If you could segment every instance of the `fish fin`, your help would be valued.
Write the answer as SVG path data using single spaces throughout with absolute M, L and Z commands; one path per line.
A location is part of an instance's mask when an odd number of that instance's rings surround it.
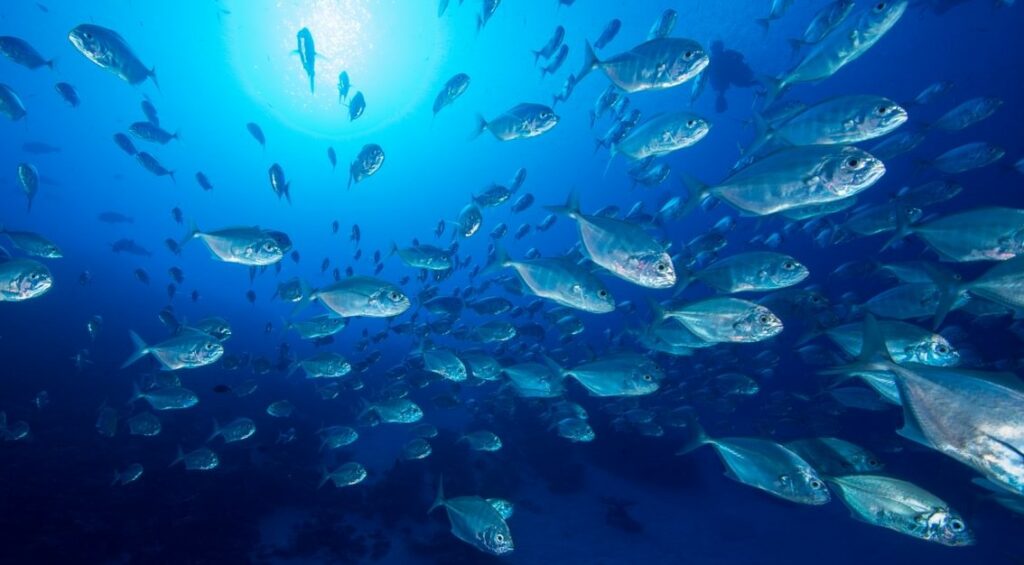
M 300 288 L 301 296 L 293 310 L 291 316 L 294 317 L 299 313 L 309 306 L 312 301 L 316 300 L 315 294 L 316 290 L 309 286 L 304 280 L 300 280 Z
M 121 366 L 122 369 L 126 368 L 139 360 L 149 353 L 149 349 L 147 345 L 138 334 L 131 330 L 129 330 L 130 337 L 135 351 L 132 354 Z
M 601 63 L 589 41 L 585 41 L 585 47 L 584 62 L 576 78 L 577 84 L 588 74 L 594 69 L 599 67 Z
M 167 174 L 171 179 L 172 181 L 172 183 L 176 184 L 176 182 L 175 171 L 168 171 Z
M 763 76 L 759 79 L 764 88 L 764 99 L 763 108 L 768 108 L 784 91 L 787 86 L 783 78 L 779 78 L 767 76 Z
M 189 226 L 188 230 L 183 238 L 179 242 L 179 248 L 183 247 L 201 233 L 201 231 L 193 220 L 190 220 Z
M 909 223 L 904 214 L 896 214 L 897 228 L 891 237 L 884 243 L 880 249 L 880 251 L 884 251 L 888 249 L 905 238 L 914 233 L 914 226 Z
M 866 313 L 864 319 L 861 353 L 854 361 L 849 364 L 822 371 L 818 374 L 829 375 L 846 375 L 860 371 L 870 371 L 891 370 L 898 367 L 893 361 L 887 348 L 884 336 L 877 320 L 873 314 Z
M 185 455 L 181 446 L 182 445 L 177 445 L 177 455 L 175 459 L 171 463 L 168 467 L 173 467 L 178 463 L 183 461 Z
M 330 476 L 325 465 L 320 467 L 321 477 L 320 481 L 318 485 L 318 489 L 323 487 L 329 480 Z
M 703 446 L 712 442 L 694 415 L 690 413 L 689 418 L 689 424 L 693 431 L 691 438 L 676 452 L 676 455 L 685 455 Z
M 477 120 L 476 127 L 470 139 L 475 139 L 481 135 L 488 127 L 488 123 L 486 119 L 481 115 L 477 114 L 476 118 Z
M 434 501 L 426 513 L 429 514 L 435 510 L 436 508 L 445 506 L 446 501 L 444 497 L 443 480 L 443 474 L 440 474 L 438 481 L 438 485 Z
M 479 274 L 481 276 L 490 276 L 507 266 L 511 263 L 511 259 L 504 248 L 496 243 L 494 247 L 495 253 L 495 259 L 481 270 Z
M 566 370 L 550 357 L 547 355 L 542 354 L 541 357 L 547 367 L 563 378 L 569 377 L 576 378 L 571 372 Z
M 207 440 L 208 443 L 214 440 L 221 433 L 221 429 L 218 422 L 215 417 L 213 420 L 213 431 Z
M 752 122 L 755 128 L 755 137 L 751 144 L 745 149 L 741 149 L 741 155 L 748 155 L 758 150 L 770 141 L 773 137 L 774 131 L 768 123 L 760 113 L 755 111 L 753 113 Z
M 683 293 L 688 286 L 698 279 L 698 273 L 687 268 L 683 276 L 677 276 L 677 282 L 675 287 L 673 290 L 673 297 L 678 296 Z
M 710 194 L 710 187 L 701 181 L 683 172 L 680 172 L 681 181 L 688 194 L 688 199 L 684 204 L 678 215 L 679 219 L 685 217 L 698 207 Z
M 152 81 L 158 90 L 161 90 L 160 85 L 158 81 L 155 69 L 155 66 L 148 70 L 147 75 Z
M 579 194 L 576 189 L 572 189 L 568 195 L 565 204 L 561 205 L 548 205 L 544 207 L 549 211 L 558 214 L 563 214 L 573 218 L 580 214 Z
M 111 483 L 111 486 L 116 486 L 119 482 L 121 479 L 121 475 L 116 469 L 113 473 L 113 479 Z

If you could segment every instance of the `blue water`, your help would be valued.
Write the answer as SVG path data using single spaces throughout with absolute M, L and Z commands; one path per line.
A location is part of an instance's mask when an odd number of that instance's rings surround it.
M 521 307 L 533 301 L 469 274 L 488 263 L 489 232 L 501 221 L 510 227 L 501 245 L 515 258 L 536 247 L 545 257 L 563 254 L 579 240 L 575 225 L 562 216 L 549 231 L 512 238 L 520 224 L 536 225 L 575 188 L 586 212 L 618 205 L 621 217 L 639 200 L 651 214 L 672 196 L 685 196 L 681 173 L 709 182 L 723 178 L 753 135 L 749 125 L 758 87 L 733 87 L 724 93 L 729 109 L 719 113 L 712 85 L 691 104 L 691 85 L 629 95 L 644 117 L 686 108 L 712 121 L 711 133 L 694 146 L 661 158 L 673 171 L 658 187 L 630 189 L 627 162 L 593 146 L 613 123 L 606 116 L 591 130 L 586 115 L 609 79 L 593 71 L 557 109 L 559 124 L 538 138 L 500 142 L 487 133 L 471 140 L 478 113 L 489 120 L 522 101 L 548 104 L 608 20 L 619 17 L 623 28 L 601 56 L 626 50 L 642 41 L 664 8 L 680 12 L 674 34 L 738 51 L 755 76 L 777 75 L 794 63 L 786 38 L 798 37 L 824 1 L 799 1 L 766 33 L 753 21 L 767 13 L 770 1 L 623 2 L 580 0 L 568 7 L 549 0 L 505 1 L 479 33 L 480 0 L 455 1 L 439 19 L 435 2 L 380 0 L 35 2 L 15 0 L 0 5 L 0 34 L 27 39 L 55 67 L 30 70 L 0 57 L 0 81 L 18 93 L 28 112 L 22 121 L 0 120 L 0 224 L 45 235 L 62 249 L 64 258 L 44 261 L 56 282 L 46 295 L 22 303 L 0 303 L 0 411 L 31 426 L 28 438 L 0 443 L 0 560 L 7 563 L 246 563 L 470 563 L 499 561 L 455 539 L 442 512 L 426 513 L 441 474 L 448 494 L 508 498 L 517 508 L 509 523 L 517 549 L 499 560 L 511 563 L 1020 563 L 1024 558 L 1021 517 L 987 499 L 967 466 L 899 438 L 900 411 L 869 412 L 843 408 L 825 397 L 818 367 L 800 361 L 797 326 L 761 344 L 719 346 L 690 357 L 654 356 L 672 383 L 636 405 L 660 412 L 692 404 L 713 434 L 770 437 L 778 441 L 829 434 L 864 445 L 885 459 L 885 472 L 933 491 L 963 515 L 978 539 L 973 547 L 946 548 L 853 520 L 837 498 L 823 508 L 788 503 L 728 479 L 711 448 L 676 457 L 690 432 L 667 426 L 658 438 L 615 422 L 624 401 L 593 398 L 571 383 L 566 396 L 588 409 L 596 441 L 574 445 L 557 436 L 542 415 L 545 403 L 515 398 L 502 384 L 462 385 L 436 380 L 409 393 L 439 430 L 430 458 L 401 462 L 408 425 L 358 426 L 360 411 L 390 387 L 423 379 L 419 339 L 388 327 L 438 319 L 417 307 L 422 289 L 438 285 L 442 296 L 477 288 L 476 298 L 502 295 Z M 944 177 L 921 162 L 963 143 L 983 140 L 1007 149 L 1001 163 L 954 177 L 965 191 L 925 213 L 940 214 L 981 206 L 1022 207 L 1021 175 L 1009 166 L 1021 157 L 1024 11 L 976 0 L 920 2 L 867 54 L 818 84 L 794 86 L 783 100 L 815 101 L 842 94 L 870 93 L 905 102 L 936 81 L 951 81 L 954 90 L 930 105 L 911 108 L 909 128 L 930 122 L 964 99 L 989 95 L 1005 101 L 995 116 L 959 133 L 931 133 L 915 151 L 887 161 L 884 179 L 861 195 L 860 204 L 884 203 L 900 188 Z M 826 246 L 779 218 L 745 218 L 721 204 L 651 227 L 678 252 L 725 216 L 739 217 L 720 256 L 761 248 L 752 237 L 784 234 L 779 250 L 799 258 L 812 272 L 802 286 L 822 291 L 843 319 L 852 315 L 845 302 L 862 302 L 891 285 L 878 277 L 836 283 L 827 274 L 845 261 L 868 257 L 889 261 L 934 258 L 918 240 L 879 253 L 885 235 Z M 134 384 L 157 368 L 149 359 L 121 370 L 131 352 L 130 329 L 152 343 L 169 335 L 157 314 L 168 305 L 180 321 L 220 315 L 232 324 L 225 357 L 265 359 L 274 365 L 265 375 L 217 364 L 177 374 L 201 400 L 189 410 L 158 412 L 163 429 L 156 437 L 129 436 L 124 420 L 145 408 L 127 405 Z M 358 318 L 321 349 L 282 329 L 294 306 L 272 298 L 279 282 L 299 276 L 315 288 L 333 283 L 332 270 L 373 276 L 375 251 L 382 253 L 380 278 L 401 285 L 414 307 L 394 320 Z M 626 330 L 649 322 L 645 301 L 672 297 L 598 273 L 621 306 L 612 314 L 577 313 L 584 333 L 566 338 L 543 313 L 500 319 L 545 326 L 546 339 L 484 346 L 506 365 L 526 361 L 541 349 L 568 363 L 620 349 L 640 350 Z M 469 263 L 438 283 L 418 281 L 419 271 L 388 255 L 392 242 L 449 245 L 459 211 L 492 182 L 507 184 L 520 167 L 536 203 L 519 214 L 505 206 L 485 210 L 481 232 L 458 242 L 457 258 Z M 254 276 L 243 266 L 214 261 L 198 241 L 173 256 L 163 240 L 182 238 L 190 222 L 205 230 L 254 225 L 286 232 L 300 255 Z M 970 368 L 1016 368 L 1022 350 L 1007 318 L 977 320 L 955 312 L 947 322 Z M 68 40 L 68 31 L 85 22 L 117 30 L 158 79 L 133 86 L 89 62 Z M 132 139 L 175 173 L 175 180 L 150 174 L 114 144 L 112 135 L 143 119 L 141 100 L 153 102 L 164 128 L 181 136 L 164 146 Z M 212 443 L 221 465 L 208 473 L 169 466 L 179 446 L 193 450 L 207 440 L 214 418 L 223 423 L 244 415 L 256 421 L 256 436 L 235 444 Z M 336 351 L 359 366 L 333 400 L 323 400 L 310 382 L 280 369 L 319 350 Z M 681 383 L 737 369 L 758 378 L 760 393 L 732 401 Z M 556 25 L 565 26 L 569 57 L 558 73 L 542 79 L 530 53 L 545 43 Z M 349 164 L 366 143 L 379 143 L 387 155 L 380 172 L 347 189 Z M 358 460 L 370 473 L 363 483 L 347 488 L 317 487 L 320 468 Z M 317 430 L 332 423 L 357 426 L 361 439 L 336 453 L 320 452 Z M 365 114 L 353 121 L 338 100 L 335 77 L 343 69 L 368 102 Z M 294 48 L 300 28 L 309 27 L 319 50 L 314 94 Z M 472 77 L 467 93 L 434 117 L 430 106 L 443 83 L 459 71 Z M 499 434 L 505 447 L 496 453 L 475 453 L 456 441 L 464 431 L 485 428 Z M 36 166 L 43 181 L 30 212 L 14 172 L 22 161 Z M 114 438 L 97 434 L 96 417 L 103 404 L 117 409 L 121 420 Z M 267 168 L 280 163 L 291 183 L 291 205 L 272 192 Z M 146 469 L 137 483 L 111 487 L 111 474 L 137 461 Z M 111 244 L 126 237 L 153 253 L 150 257 L 111 253 Z M 454 335 L 431 335 L 428 340 L 455 351 L 481 346 Z M 59 80 L 76 86 L 82 105 L 71 109 L 53 90 Z M 273 418 L 265 407 L 286 398 L 296 406 L 290 418 Z M 454 327 L 470 329 L 491 319 L 466 309 Z M 215 391 L 254 380 L 260 385 L 250 397 Z M 103 224 L 96 215 L 113 211 L 132 217 L 133 224 Z M 186 278 L 169 299 L 170 267 L 179 267 Z M 104 322 L 95 341 L 86 333 L 86 322 L 98 314 Z M 245 129 L 257 122 L 267 138 L 263 149 Z M 29 141 L 60 148 L 47 154 L 25 151 Z M 204 192 L 193 177 L 202 170 L 215 188 Z M 84 349 L 91 363 L 77 369 L 72 357 Z M 327 161 L 328 146 L 337 152 L 337 170 Z M 356 223 L 362 236 L 358 244 L 348 237 Z M 684 297 L 707 296 L 697 284 Z

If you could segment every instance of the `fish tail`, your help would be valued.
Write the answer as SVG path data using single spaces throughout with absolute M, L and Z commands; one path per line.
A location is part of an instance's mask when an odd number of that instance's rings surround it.
M 694 432 L 687 441 L 676 453 L 676 455 L 685 455 L 705 445 L 713 442 L 709 437 L 697 419 L 693 414 L 689 414 L 688 421 L 688 425 Z
M 560 365 L 554 360 L 550 357 L 546 355 L 541 355 L 542 359 L 547 367 L 558 375 L 563 378 L 568 377 L 573 377 L 572 373 L 564 368 Z
M 445 502 L 443 484 L 443 474 L 440 474 L 438 481 L 438 485 L 434 501 L 430 507 L 427 512 L 429 514 L 435 510 L 436 508 L 445 506 Z
M 197 237 L 201 232 L 194 220 L 190 220 L 189 228 L 185 235 L 179 243 L 179 248 L 184 247 L 187 243 L 191 241 Z
M 846 365 L 839 366 L 818 372 L 823 375 L 850 375 L 858 372 L 886 370 L 892 371 L 898 367 L 893 361 L 887 348 L 884 336 L 875 316 L 869 312 L 864 315 L 863 326 L 863 338 L 860 355 L 852 362 Z
M 325 465 L 320 467 L 321 477 L 318 485 L 318 489 L 323 487 L 329 480 L 330 476 Z
M 155 69 L 155 66 L 148 70 L 147 75 L 152 81 L 158 90 L 160 90 L 160 85 L 158 81 Z
M 561 205 L 549 205 L 545 207 L 548 211 L 559 214 L 564 214 L 570 217 L 574 217 L 580 214 L 579 193 L 574 189 L 572 189 L 567 197 L 565 204 Z
M 585 41 L 585 45 L 584 62 L 577 76 L 576 81 L 578 83 L 589 73 L 596 68 L 598 68 L 601 63 L 589 41 Z
M 309 77 L 311 94 L 314 93 L 314 87 L 315 89 L 314 82 L 314 75 L 311 74 Z
M 209 442 L 215 439 L 221 432 L 221 428 L 216 418 L 213 418 L 213 431 L 207 440 Z
M 768 76 L 763 76 L 759 79 L 764 89 L 763 95 L 764 99 L 763 107 L 768 108 L 784 91 L 786 87 L 786 83 L 784 78 L 780 78 Z
M 482 115 L 478 114 L 476 115 L 477 121 L 475 130 L 473 134 L 470 139 L 475 139 L 481 135 L 487 128 L 489 124 L 485 118 Z
M 540 56 L 541 58 L 542 52 L 539 50 L 535 50 L 537 51 L 532 51 L 532 52 L 534 56 L 534 62 L 535 66 L 539 61 Z
M 184 452 L 180 444 L 177 447 L 177 454 L 175 459 L 171 463 L 168 467 L 172 467 L 180 462 L 184 461 Z
M 49 69 L 53 70 L 55 66 L 55 59 L 50 59 L 45 62 L 45 64 Z
M 677 296 L 683 293 L 698 277 L 698 273 L 688 269 L 681 276 L 677 277 L 677 283 L 673 292 L 673 296 Z
M 113 479 L 111 483 L 111 486 L 115 486 L 120 482 L 121 478 L 120 474 L 116 469 L 113 473 Z
M 891 237 L 884 243 L 880 249 L 880 252 L 888 249 L 914 233 L 914 226 L 908 223 L 903 214 L 897 214 L 897 228 Z
M 122 369 L 126 368 L 139 360 L 149 353 L 148 345 L 143 341 L 141 337 L 133 331 L 129 330 L 130 337 L 135 351 L 132 354 L 121 366 Z
M 300 299 L 293 310 L 292 317 L 299 313 L 309 306 L 312 301 L 316 299 L 315 294 L 316 290 L 311 288 L 305 281 L 300 281 L 301 295 Z
M 709 195 L 710 188 L 705 184 L 696 178 L 681 172 L 682 182 L 683 186 L 687 191 L 689 197 L 680 212 L 679 217 L 685 217 L 700 205 Z
M 176 182 L 175 171 L 168 171 L 167 175 L 171 178 L 172 182 L 172 183 L 176 184 Z

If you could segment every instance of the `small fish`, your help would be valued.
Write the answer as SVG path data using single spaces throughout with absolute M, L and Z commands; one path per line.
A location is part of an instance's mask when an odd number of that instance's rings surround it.
M 212 184 L 209 180 L 205 173 L 200 171 L 196 173 L 195 178 L 200 187 L 205 191 L 209 191 L 214 189 Z
M 537 64 L 540 58 L 549 59 L 563 43 L 565 35 L 565 30 L 563 26 L 559 25 L 555 29 L 550 39 L 546 42 L 544 46 L 537 50 L 532 52 L 535 58 L 535 64 Z
M 595 49 L 602 49 L 608 45 L 617 35 L 621 28 L 622 22 L 618 18 L 614 18 L 606 24 L 597 40 L 595 41 L 593 45 Z
M 33 70 L 46 66 L 52 70 L 54 66 L 53 58 L 48 60 L 43 57 L 26 41 L 20 38 L 11 36 L 0 36 L 0 53 L 11 61 L 28 69 Z
M 268 170 L 269 181 L 272 189 L 279 199 L 284 196 L 288 203 L 291 204 L 290 189 L 290 184 L 286 179 L 284 170 L 278 163 L 274 163 Z
M 339 74 L 337 87 L 339 96 L 339 103 L 344 103 L 348 96 L 351 86 L 350 77 L 346 71 L 341 71 Z
M 66 82 L 59 82 L 55 84 L 55 89 L 57 92 L 66 103 L 73 108 L 77 108 L 81 102 L 78 92 L 74 86 Z
M 135 156 L 140 165 L 155 176 L 168 176 L 172 181 L 176 183 L 175 176 L 175 172 L 167 169 L 153 156 L 149 153 L 140 151 Z
M 467 90 L 470 84 L 470 77 L 464 73 L 458 73 L 448 80 L 437 95 L 433 105 L 433 114 L 435 115 L 444 108 L 450 105 Z
M 309 79 L 310 89 L 311 93 L 314 93 L 315 65 L 317 55 L 313 38 L 309 29 L 304 27 L 297 34 L 297 48 L 294 53 L 299 55 L 302 66 L 306 73 Z
M 0 83 L 0 113 L 6 116 L 12 121 L 19 121 L 27 115 L 25 107 L 17 93 L 8 85 Z
M 671 34 L 675 27 L 678 15 L 677 11 L 672 9 L 665 9 L 650 30 L 647 36 L 647 40 L 661 39 L 667 37 Z
M 135 332 L 129 331 L 135 351 L 120 367 L 125 368 L 135 363 L 147 355 L 153 355 L 166 370 L 192 369 L 202 367 L 213 363 L 220 359 L 224 352 L 223 346 L 213 337 L 200 332 L 187 332 L 159 343 L 153 346 L 148 346 Z
M 559 118 L 552 109 L 541 104 L 524 103 L 515 106 L 491 121 L 489 121 L 478 115 L 477 136 L 486 131 L 490 132 L 501 141 L 530 138 L 538 136 L 550 130 L 557 125 Z
M 512 537 L 504 518 L 488 500 L 475 496 L 465 496 L 445 499 L 442 479 L 441 477 L 435 499 L 428 512 L 429 513 L 438 508 L 445 508 L 450 522 L 452 534 L 457 538 L 484 552 L 500 556 L 511 552 L 515 549 Z
M 351 188 L 353 182 L 357 184 L 363 180 L 377 173 L 382 166 L 385 159 L 385 154 L 381 146 L 374 144 L 365 144 L 350 165 L 350 172 L 348 188 Z
M 357 91 L 347 106 L 349 112 L 350 121 L 354 121 L 359 118 L 364 114 L 366 107 L 365 97 L 361 91 Z
M 173 466 L 179 463 L 183 463 L 186 470 L 195 471 L 207 471 L 215 469 L 219 466 L 220 462 L 217 454 L 208 448 L 201 447 L 186 454 L 179 445 L 177 458 L 170 464 Z
M 328 147 L 327 152 L 328 159 L 332 167 L 332 171 L 335 170 L 337 163 L 337 156 L 335 151 L 333 147 Z

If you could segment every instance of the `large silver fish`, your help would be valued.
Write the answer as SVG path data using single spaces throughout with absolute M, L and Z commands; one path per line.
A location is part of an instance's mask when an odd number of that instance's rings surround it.
M 709 55 L 695 40 L 665 37 L 647 41 L 625 52 L 603 60 L 599 59 L 588 42 L 586 46 L 585 60 L 580 72 L 576 74 L 578 82 L 595 69 L 602 70 L 614 84 L 628 93 L 650 90 L 666 89 L 680 85 L 701 73 L 709 65 Z
M 565 259 L 553 258 L 543 258 L 519 261 L 512 260 L 499 248 L 494 267 L 512 267 L 532 293 L 567 307 L 594 313 L 607 313 L 615 310 L 615 301 L 601 280 L 588 271 Z
M 658 115 L 634 128 L 626 137 L 612 147 L 612 156 L 620 153 L 636 160 L 662 156 L 693 145 L 703 139 L 710 132 L 711 125 L 707 120 L 689 112 L 676 112 Z
M 130 84 L 139 84 L 150 78 L 157 85 L 155 69 L 147 68 L 135 54 L 124 39 L 115 31 L 93 24 L 83 24 L 76 27 L 69 32 L 69 39 L 76 49 L 97 65 L 113 73 Z
M 338 315 L 344 317 L 393 317 L 405 312 L 410 306 L 410 300 L 396 285 L 374 278 L 365 276 L 354 276 L 320 289 L 308 289 L 299 304 L 299 308 L 311 301 L 318 301 Z
M 204 233 L 194 226 L 179 245 L 184 245 L 190 241 L 198 239 L 204 242 L 216 258 L 224 262 L 240 264 L 250 266 L 262 266 L 269 265 L 279 262 L 286 252 L 275 232 L 257 227 L 250 227 L 228 228 Z
M 514 551 L 514 545 L 510 531 L 503 517 L 487 499 L 475 496 L 466 496 L 451 498 L 444 498 L 443 477 L 439 481 L 437 495 L 428 512 L 429 513 L 438 508 L 444 508 L 450 521 L 452 534 L 459 539 L 481 551 L 495 555 L 503 555 Z

